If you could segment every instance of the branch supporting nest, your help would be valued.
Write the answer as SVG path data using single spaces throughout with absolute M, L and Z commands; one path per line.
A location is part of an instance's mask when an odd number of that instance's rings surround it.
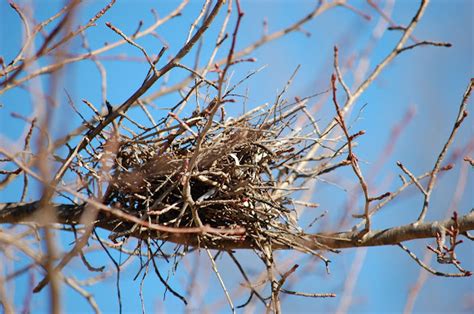
M 357 231 L 351 232 L 308 234 L 298 234 L 288 237 L 286 241 L 293 241 L 293 246 L 297 246 L 296 249 L 304 247 L 308 250 L 329 249 L 339 249 L 388 245 L 397 245 L 403 242 L 427 238 L 436 238 L 441 230 L 450 230 L 456 222 L 452 219 L 440 221 L 428 222 L 418 224 L 411 224 L 380 230 L 372 230 L 361 239 Z M 37 222 L 33 215 L 38 208 L 38 202 L 33 203 L 8 203 L 0 204 L 0 223 Z M 199 243 L 197 233 L 180 233 L 150 232 L 146 233 L 135 231 L 131 236 L 144 239 L 151 238 L 196 247 Z M 57 223 L 72 224 L 79 224 L 79 219 L 84 209 L 83 205 L 59 204 L 53 206 L 57 215 Z M 252 241 L 244 236 L 237 239 L 227 239 L 223 238 L 205 243 L 208 249 L 230 250 L 237 249 L 247 249 L 254 248 Z M 457 226 L 459 233 L 463 235 L 474 229 L 474 210 L 467 214 L 457 218 Z M 114 230 L 115 225 L 99 217 L 96 226 L 107 230 Z M 287 249 L 292 249 L 292 246 L 279 243 L 272 243 L 272 250 Z

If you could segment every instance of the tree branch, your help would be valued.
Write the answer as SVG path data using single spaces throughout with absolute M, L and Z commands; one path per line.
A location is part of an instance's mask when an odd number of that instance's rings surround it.
M 361 240 L 357 231 L 334 233 L 327 233 L 294 235 L 292 239 L 285 239 L 285 243 L 295 243 L 293 247 L 277 243 L 273 243 L 272 249 L 293 249 L 302 250 L 303 246 L 307 250 L 330 249 L 337 249 L 389 245 L 396 245 L 402 242 L 427 238 L 436 238 L 437 233 L 452 226 L 454 222 L 451 218 L 446 220 L 405 225 L 381 230 L 372 230 Z M 208 243 L 199 239 L 197 234 L 189 233 L 175 233 L 161 232 L 154 230 L 146 230 L 142 229 L 134 231 L 131 236 L 142 239 L 151 237 L 155 239 L 193 246 L 199 246 L 204 244 L 210 249 L 230 250 L 235 249 L 254 249 L 253 243 L 247 237 L 223 238 L 215 238 Z M 39 208 L 39 202 L 31 203 L 0 203 L 0 224 L 14 224 L 39 221 L 34 215 Z M 63 204 L 55 204 L 54 209 L 57 215 L 57 223 L 77 225 L 84 210 L 85 205 Z M 119 233 L 117 220 L 112 217 L 107 217 L 107 213 L 100 213 L 94 226 Z M 458 218 L 459 234 L 474 230 L 474 210 L 467 214 Z M 129 224 L 123 223 L 119 229 L 127 230 Z

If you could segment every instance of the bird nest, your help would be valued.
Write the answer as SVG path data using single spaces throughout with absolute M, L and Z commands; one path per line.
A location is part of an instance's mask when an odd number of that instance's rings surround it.
M 301 232 L 294 218 L 295 212 L 291 196 L 296 188 L 292 189 L 291 169 L 311 145 L 307 144 L 308 139 L 290 126 L 295 124 L 298 112 L 304 107 L 295 103 L 284 106 L 253 110 L 236 119 L 209 122 L 209 116 L 203 111 L 183 120 L 174 117 L 180 123 L 170 126 L 171 119 L 163 121 L 161 126 L 156 125 L 142 134 L 130 138 L 120 137 L 116 151 L 113 155 L 110 182 L 104 197 L 104 203 L 150 223 L 169 227 L 184 228 L 204 226 L 225 230 L 240 228 L 245 230 L 245 237 L 253 243 L 270 240 L 292 247 L 291 240 L 285 241 L 285 234 L 297 235 Z M 129 222 L 118 221 L 116 230 L 132 230 L 134 225 Z M 196 235 L 205 242 L 206 233 Z M 146 227 L 139 231 L 145 233 Z

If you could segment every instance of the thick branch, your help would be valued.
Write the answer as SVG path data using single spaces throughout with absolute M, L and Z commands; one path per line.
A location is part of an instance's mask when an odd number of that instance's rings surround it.
M 433 238 L 444 229 L 450 228 L 453 224 L 453 219 L 421 223 L 417 225 L 411 224 L 380 230 L 375 230 L 368 232 L 362 240 L 359 236 L 357 231 L 352 232 L 309 234 L 302 234 L 291 239 L 285 239 L 285 243 L 295 243 L 294 248 L 306 248 L 310 250 L 317 250 L 323 248 L 339 249 L 346 248 L 392 245 L 407 241 L 426 238 Z M 40 220 L 34 215 L 39 208 L 39 202 L 32 203 L 0 203 L 0 224 L 12 223 L 35 222 Z M 176 233 L 160 232 L 142 229 L 134 232 L 130 235 L 139 238 L 153 238 L 193 246 L 198 246 L 198 235 L 194 233 Z M 70 224 L 74 225 L 79 224 L 79 220 L 84 210 L 85 205 L 59 204 L 54 207 L 57 214 L 58 223 Z M 235 249 L 253 249 L 253 243 L 249 238 L 241 237 L 237 240 L 213 238 L 213 242 L 205 243 L 207 248 L 228 250 Z M 105 214 L 100 214 L 95 226 L 108 230 L 116 232 L 128 230 L 127 224 L 122 224 L 122 228 L 117 229 L 117 220 Z M 474 230 L 474 210 L 467 214 L 458 218 L 459 232 L 463 233 Z M 274 243 L 272 249 L 293 249 L 290 246 Z M 200 244 L 203 245 L 204 240 L 200 239 Z

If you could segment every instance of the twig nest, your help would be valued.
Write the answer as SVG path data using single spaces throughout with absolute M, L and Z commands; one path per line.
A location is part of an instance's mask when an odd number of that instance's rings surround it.
M 262 113 L 223 123 L 214 123 L 204 136 L 198 146 L 202 125 L 194 124 L 195 132 L 185 131 L 189 126 L 177 126 L 167 134 L 151 136 L 144 135 L 131 139 L 121 138 L 111 172 L 112 178 L 104 197 L 104 202 L 148 222 L 173 227 L 196 227 L 200 224 L 223 229 L 242 227 L 247 231 L 245 236 L 259 241 L 284 237 L 285 233 L 297 234 L 299 229 L 290 212 L 294 210 L 290 198 L 291 193 L 281 188 L 285 183 L 288 172 L 286 161 L 297 160 L 300 156 L 295 152 L 304 140 L 284 135 L 289 121 L 298 111 L 293 110 L 274 119 L 262 118 Z M 186 194 L 186 187 L 189 183 L 190 199 Z M 123 231 L 123 223 L 131 228 L 133 224 L 121 221 Z M 261 121 L 252 124 L 252 119 Z

